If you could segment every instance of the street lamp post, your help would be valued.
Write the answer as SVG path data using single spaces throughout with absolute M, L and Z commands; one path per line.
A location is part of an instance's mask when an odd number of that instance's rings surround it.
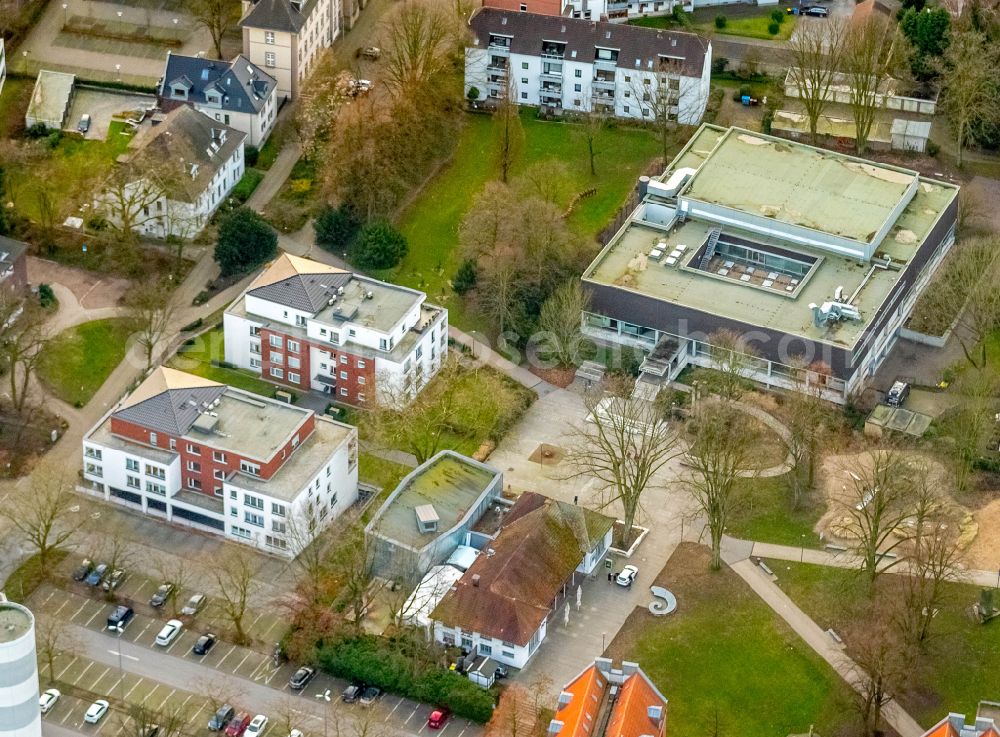
M 119 670 L 119 679 L 118 683 L 119 699 L 122 706 L 124 706 L 124 698 L 122 694 L 124 675 L 122 656 L 121 638 L 124 631 L 124 622 L 119 622 L 118 624 L 110 628 L 115 630 L 117 633 L 117 650 Z
M 68 3 L 64 2 L 61 6 L 63 10 L 63 27 L 67 26 L 67 19 Z
M 324 737 L 327 737 L 328 723 L 328 713 L 331 700 L 331 693 L 330 689 L 326 689 L 324 693 L 319 693 L 315 695 L 317 699 L 321 699 L 325 701 L 326 705 L 323 710 Z

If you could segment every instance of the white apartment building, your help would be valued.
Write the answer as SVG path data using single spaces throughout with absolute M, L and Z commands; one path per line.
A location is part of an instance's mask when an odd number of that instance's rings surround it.
M 324 528 L 358 500 L 357 429 L 294 406 L 161 366 L 96 424 L 83 439 L 83 491 L 168 522 L 216 534 L 292 559 Z
M 341 33 L 343 25 L 343 0 L 243 0 L 243 15 L 240 22 L 243 35 L 243 54 L 277 80 L 277 92 L 280 99 L 295 99 L 299 94 L 300 85 L 311 71 L 319 51 L 330 46 Z
M 274 126 L 278 107 L 277 80 L 241 54 L 229 62 L 175 54 L 168 51 L 164 72 L 158 88 L 158 104 L 162 110 L 169 111 L 181 105 L 188 105 L 216 121 L 246 134 L 245 145 L 259 147 L 263 145 Z
M 300 389 L 320 391 L 343 403 L 362 405 L 374 399 L 399 403 L 416 394 L 440 368 L 448 350 L 446 309 L 426 303 L 426 294 L 284 253 L 262 272 L 224 314 L 225 354 L 227 362 L 260 373 L 264 379 Z
M 244 174 L 244 143 L 248 135 L 216 121 L 188 106 L 180 106 L 160 119 L 154 118 L 150 126 L 141 130 L 129 145 L 129 152 L 120 164 L 137 177 L 119 190 L 117 184 L 109 184 L 95 199 L 95 209 L 103 212 L 108 220 L 120 227 L 127 220 L 134 231 L 149 237 L 162 238 L 172 236 L 184 239 L 191 238 L 200 232 Z
M 495 100 L 507 95 L 521 104 L 546 107 L 566 113 L 600 111 L 617 117 L 653 120 L 665 118 L 689 125 L 700 122 L 708 100 L 712 51 L 710 42 L 693 34 L 483 7 L 470 20 L 473 37 L 472 45 L 466 48 L 465 92 L 476 87 L 480 99 Z

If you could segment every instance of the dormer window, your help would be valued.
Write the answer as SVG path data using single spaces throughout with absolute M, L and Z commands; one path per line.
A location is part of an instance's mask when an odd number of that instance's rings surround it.
M 219 95 L 212 93 L 208 93 L 206 96 L 206 100 L 208 104 L 215 105 L 221 105 L 221 98 Z
M 171 87 L 171 94 L 172 98 L 177 99 L 187 99 L 187 89 L 183 86 L 178 85 Z

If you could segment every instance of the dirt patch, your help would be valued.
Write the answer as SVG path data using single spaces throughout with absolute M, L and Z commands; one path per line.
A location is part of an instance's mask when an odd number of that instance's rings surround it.
M 29 256 L 27 260 L 28 279 L 31 284 L 48 283 L 58 283 L 69 289 L 84 309 L 93 309 L 117 306 L 130 284 L 129 280 L 65 266 L 55 262 L 35 257 Z
M 575 367 L 555 368 L 543 368 L 529 365 L 529 369 L 532 373 L 550 383 L 561 388 L 566 388 L 572 383 L 575 377 Z
M 563 459 L 565 452 L 562 448 L 552 445 L 546 443 L 542 443 L 535 449 L 529 457 L 529 461 L 543 465 L 557 465 Z
M 979 532 L 966 552 L 966 556 L 969 567 L 982 570 L 1000 570 L 1000 499 L 986 505 L 973 513 Z
M 20 416 L 9 406 L 0 406 L 0 478 L 15 478 L 29 474 L 37 462 L 51 447 L 51 432 L 57 429 L 61 435 L 68 424 L 59 416 L 40 408 L 26 411 Z

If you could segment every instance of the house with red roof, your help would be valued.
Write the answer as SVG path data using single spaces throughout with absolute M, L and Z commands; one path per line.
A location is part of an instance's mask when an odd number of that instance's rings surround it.
M 552 737 L 664 737 L 665 731 L 667 700 L 636 663 L 623 661 L 620 668 L 615 668 L 612 661 L 606 658 L 597 658 L 594 663 L 585 669 L 564 687 L 559 697 L 556 711 L 546 733 Z
M 969 724 L 966 723 L 966 716 L 962 714 L 950 713 L 922 736 L 924 737 L 1000 737 L 1000 729 L 997 725 L 996 719 L 1000 714 L 1000 704 L 989 702 L 981 702 L 978 712 L 973 722 Z

